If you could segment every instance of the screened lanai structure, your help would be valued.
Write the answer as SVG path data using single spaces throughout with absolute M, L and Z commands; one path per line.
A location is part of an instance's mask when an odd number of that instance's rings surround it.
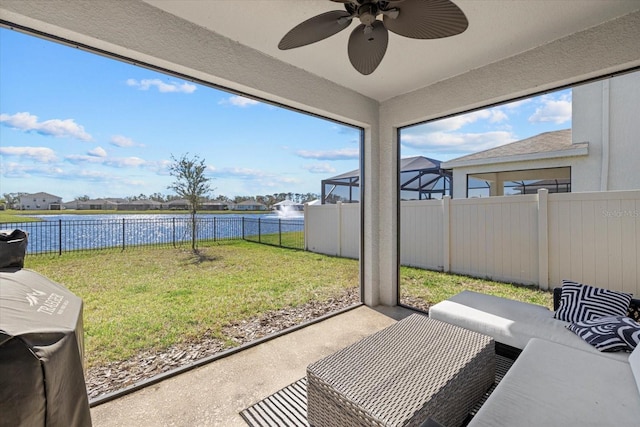
M 419 200 L 440 198 L 444 195 L 451 195 L 452 176 L 451 171 L 442 169 L 440 161 L 422 156 L 415 156 L 401 159 L 400 164 L 400 196 L 402 200 Z M 346 203 L 360 202 L 360 170 L 356 169 L 327 179 L 322 180 L 322 204 L 341 202 Z

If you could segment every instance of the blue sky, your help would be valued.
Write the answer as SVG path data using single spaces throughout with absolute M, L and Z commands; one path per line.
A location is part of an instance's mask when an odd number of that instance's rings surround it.
M 319 193 L 322 179 L 358 168 L 359 133 L 357 129 L 256 101 L 6 29 L 0 29 L 0 193 L 44 191 L 62 197 L 65 202 L 86 194 L 92 197 L 120 197 L 156 193 L 169 194 L 167 187 L 174 180 L 168 173 L 171 156 L 196 155 L 205 160 L 214 196 L 248 196 L 278 193 Z M 571 127 L 571 94 L 570 90 L 402 130 L 402 157 L 420 155 L 445 160 L 531 136 L 546 131 Z

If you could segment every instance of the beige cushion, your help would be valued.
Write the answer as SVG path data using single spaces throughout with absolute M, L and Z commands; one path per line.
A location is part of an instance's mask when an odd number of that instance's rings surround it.
M 640 346 L 639 344 L 631 354 L 628 359 L 636 384 L 639 394 L 640 392 Z
M 443 321 L 491 336 L 497 341 L 523 350 L 531 338 L 540 338 L 574 347 L 581 350 L 598 354 L 610 358 L 622 361 L 628 361 L 629 353 L 624 352 L 602 353 L 570 331 L 565 328 L 570 323 L 552 318 L 554 312 L 542 306 L 470 291 L 464 291 L 431 307 L 429 311 L 429 317 Z
M 640 419 L 640 395 L 629 364 L 604 357 L 599 353 L 586 352 L 560 344 L 533 338 L 489 398 L 470 423 L 469 427 L 485 426 L 489 427 L 506 426 L 512 427 L 529 426 L 637 426 Z

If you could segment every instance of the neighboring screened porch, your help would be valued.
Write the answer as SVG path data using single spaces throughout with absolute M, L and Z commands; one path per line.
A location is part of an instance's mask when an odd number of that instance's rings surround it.
M 400 191 L 402 200 L 440 199 L 445 195 L 451 195 L 452 175 L 450 170 L 441 169 L 441 161 L 421 156 L 415 156 L 401 159 L 400 164 Z M 322 180 L 322 204 L 333 204 L 338 202 L 349 203 L 356 203 L 360 201 L 360 170 L 358 169 Z

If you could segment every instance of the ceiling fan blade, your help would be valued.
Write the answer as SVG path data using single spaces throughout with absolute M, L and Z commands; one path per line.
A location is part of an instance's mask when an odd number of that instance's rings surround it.
M 362 23 L 351 33 L 348 44 L 348 55 L 351 63 L 358 72 L 365 75 L 371 74 L 378 66 L 385 55 L 388 43 L 388 32 L 381 21 L 375 21 L 372 25 L 372 31 L 367 33 L 365 31 L 366 26 Z
M 349 26 L 351 22 L 351 15 L 346 11 L 330 11 L 311 18 L 301 23 L 289 31 L 278 44 L 278 49 L 285 50 L 299 47 L 314 43 L 329 37 L 339 32 Z
M 464 32 L 468 26 L 468 21 L 464 13 L 459 7 L 449 0 L 405 0 L 394 5 L 399 11 L 399 15 L 394 19 L 385 15 L 383 19 L 384 24 L 387 29 L 401 36 L 418 39 L 435 39 L 453 36 Z

